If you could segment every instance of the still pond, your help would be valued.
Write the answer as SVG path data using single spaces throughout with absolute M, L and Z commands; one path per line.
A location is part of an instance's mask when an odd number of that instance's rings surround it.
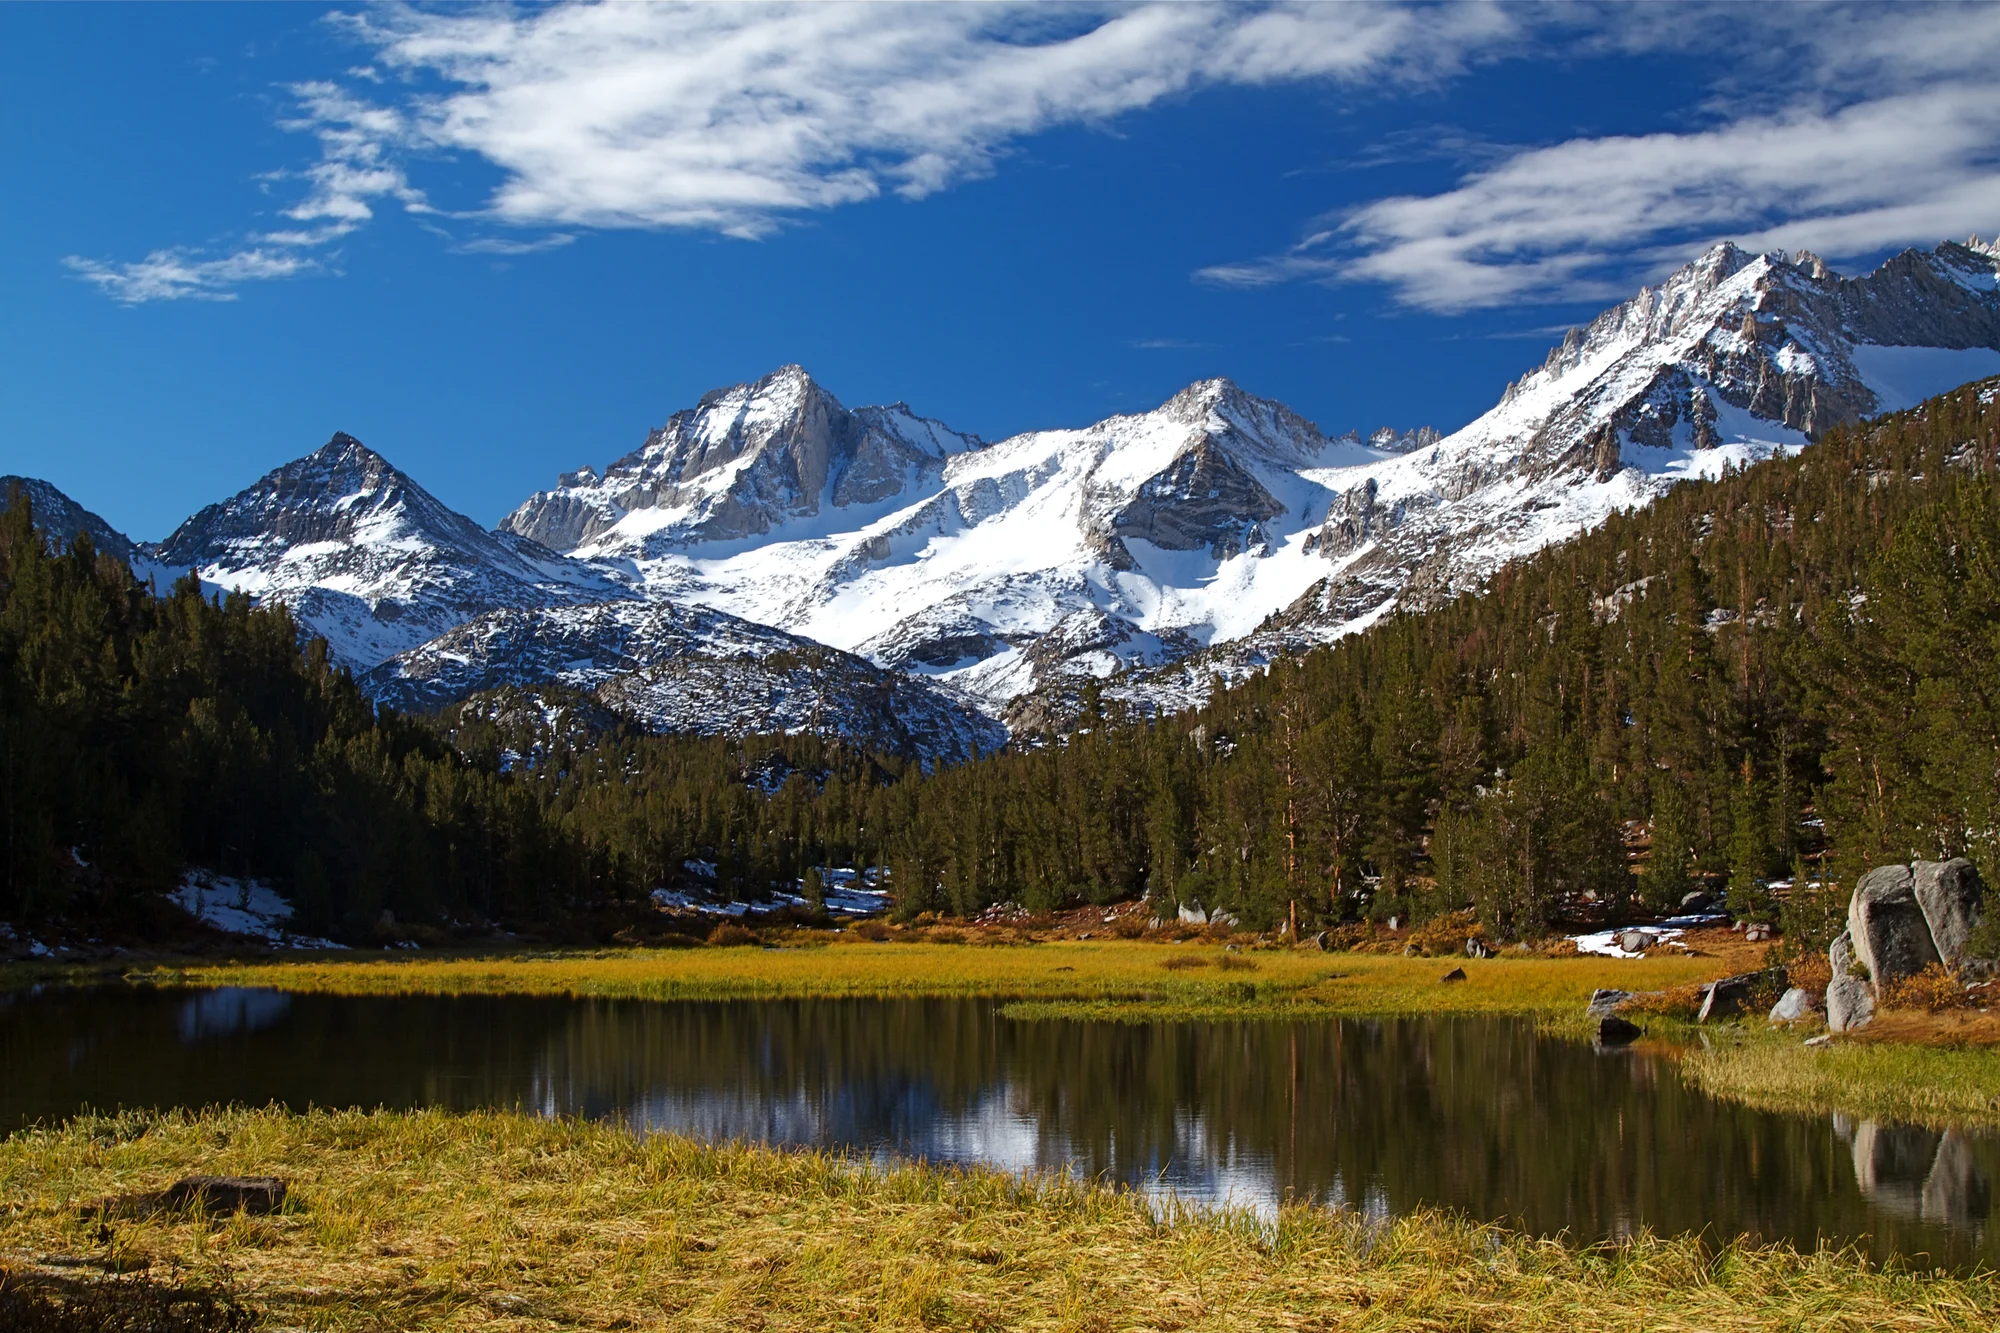
M 1386 1215 L 1427 1206 L 1584 1240 L 1655 1231 L 1847 1244 L 1929 1266 L 2000 1266 L 1992 1196 L 2000 1171 L 2000 1137 L 1748 1110 L 1690 1090 L 1665 1054 L 1603 1051 L 1537 1034 L 1531 1021 L 1498 1019 L 1191 1022 L 1012 1021 L 984 1000 L 658 1002 L 515 997 L 331 997 L 246 989 L 187 991 L 110 986 L 0 993 L 0 1133 L 94 1109 L 278 1103 L 289 1107 L 502 1108 L 620 1120 L 637 1128 L 1021 1170 L 1068 1171 L 1155 1191 L 1265 1209 L 1290 1196 Z

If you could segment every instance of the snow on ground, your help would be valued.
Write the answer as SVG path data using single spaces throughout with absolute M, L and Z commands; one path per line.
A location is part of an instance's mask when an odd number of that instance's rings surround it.
M 1865 384 L 1877 395 L 1880 412 L 1901 410 L 1965 384 L 2000 373 L 2000 352 L 1987 348 L 1956 349 L 1859 344 L 1849 353 Z
M 1630 931 L 1643 931 L 1655 935 L 1660 947 L 1685 948 L 1680 939 L 1687 929 L 1708 927 L 1725 924 L 1730 920 L 1727 914 L 1709 913 L 1671 916 L 1656 924 L 1620 926 L 1612 929 L 1570 937 L 1580 952 L 1620 958 L 1643 958 L 1646 952 L 1628 953 L 1619 946 L 1617 938 Z
M 847 867 L 821 869 L 824 910 L 836 916 L 871 916 L 885 914 L 889 906 L 888 890 L 880 887 L 880 870 L 872 868 L 863 873 Z M 751 902 L 739 900 L 717 902 L 688 891 L 664 888 L 655 889 L 649 897 L 659 910 L 686 911 L 717 917 L 740 918 L 807 906 L 801 881 L 797 893 L 774 891 L 763 901 Z M 690 872 L 713 879 L 716 869 L 711 863 L 688 861 Z
M 170 899 L 199 920 L 225 932 L 260 939 L 281 947 L 304 949 L 338 949 L 346 947 L 322 938 L 294 935 L 285 924 L 293 917 L 294 908 L 267 883 L 212 875 L 203 871 L 190 871 Z

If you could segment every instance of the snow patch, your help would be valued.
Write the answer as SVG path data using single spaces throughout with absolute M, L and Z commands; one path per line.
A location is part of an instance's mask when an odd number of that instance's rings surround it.
M 1899 411 L 1970 382 L 2000 373 L 2000 351 L 1988 348 L 1958 349 L 1860 344 L 1853 347 L 1850 356 L 1867 387 L 1877 396 L 1879 412 Z
M 294 906 L 263 881 L 216 876 L 203 871 L 190 871 L 169 898 L 195 918 L 224 932 L 255 938 L 280 947 L 303 949 L 340 949 L 346 947 L 326 939 L 293 934 L 286 925 L 294 915 Z

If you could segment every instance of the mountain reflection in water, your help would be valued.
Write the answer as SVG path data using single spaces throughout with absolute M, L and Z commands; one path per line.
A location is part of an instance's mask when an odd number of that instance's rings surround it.
M 1427 1205 L 1582 1239 L 1703 1230 L 1711 1236 L 1862 1243 L 1871 1252 L 1957 1266 L 2000 1260 L 1991 1220 L 2000 1145 L 1993 1137 L 1761 1112 L 1711 1100 L 1685 1086 L 1666 1057 L 1595 1049 L 1538 1036 L 1528 1021 L 1489 1019 L 1199 1023 L 1011 1022 L 986 1000 L 669 1003 L 515 997 L 330 997 L 232 989 L 198 992 L 107 987 L 0 995 L 0 1130 L 90 1107 L 215 1105 L 521 1107 L 543 1114 L 575 1114 L 702 1136 L 1078 1174 L 1266 1210 L 1289 1196 L 1389 1214 Z

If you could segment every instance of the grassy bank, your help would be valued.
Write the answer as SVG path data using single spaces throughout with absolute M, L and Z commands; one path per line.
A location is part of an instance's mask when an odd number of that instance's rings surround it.
M 237 1112 L 155 1118 L 85 1119 L 0 1142 L 0 1264 L 76 1275 L 153 1266 L 209 1283 L 228 1282 L 274 1326 L 316 1329 L 520 1329 L 556 1327 L 765 1330 L 841 1328 L 1511 1330 L 1991 1329 L 2000 1318 L 2000 1295 L 1991 1282 L 1881 1273 L 1852 1255 L 1644 1239 L 1619 1247 L 1580 1248 L 1425 1215 L 1379 1226 L 1324 1209 L 1288 1208 L 1273 1227 L 1238 1214 L 1161 1213 L 1134 1195 L 1069 1183 L 910 1167 L 875 1170 L 823 1155 L 635 1137 L 614 1127 L 504 1115 Z M 102 1226 L 87 1205 L 195 1173 L 283 1175 L 293 1186 L 285 1211 L 265 1217 L 121 1216 Z
M 1025 945 L 975 946 L 929 943 L 844 943 L 808 948 L 639 950 L 519 957 L 441 958 L 409 957 L 215 965 L 155 969 L 136 975 L 169 984 L 269 986 L 292 991 L 350 994 L 530 994 L 655 999 L 973 996 L 1034 1003 L 1025 1014 L 1147 1016 L 1172 1013 L 1289 1016 L 1308 1014 L 1565 1014 L 1579 1011 L 1595 988 L 1659 989 L 1714 975 L 1716 960 L 1678 957 L 1625 960 L 1594 957 L 1463 960 L 1277 950 L 1228 952 L 1209 944 L 1170 945 L 1132 941 L 1067 941 Z M 1440 977 L 1461 966 L 1467 979 L 1446 984 Z
M 1749 1025 L 1708 1032 L 1708 1045 L 1688 1050 L 1682 1061 L 1684 1077 L 1711 1094 L 1771 1110 L 1790 1111 L 1839 1110 L 1857 1117 L 1928 1125 L 2000 1127 L 2000 1051 L 1986 1046 L 1956 1046 L 1885 1040 L 1839 1040 L 1820 1047 L 1804 1047 L 1798 1036 Z

